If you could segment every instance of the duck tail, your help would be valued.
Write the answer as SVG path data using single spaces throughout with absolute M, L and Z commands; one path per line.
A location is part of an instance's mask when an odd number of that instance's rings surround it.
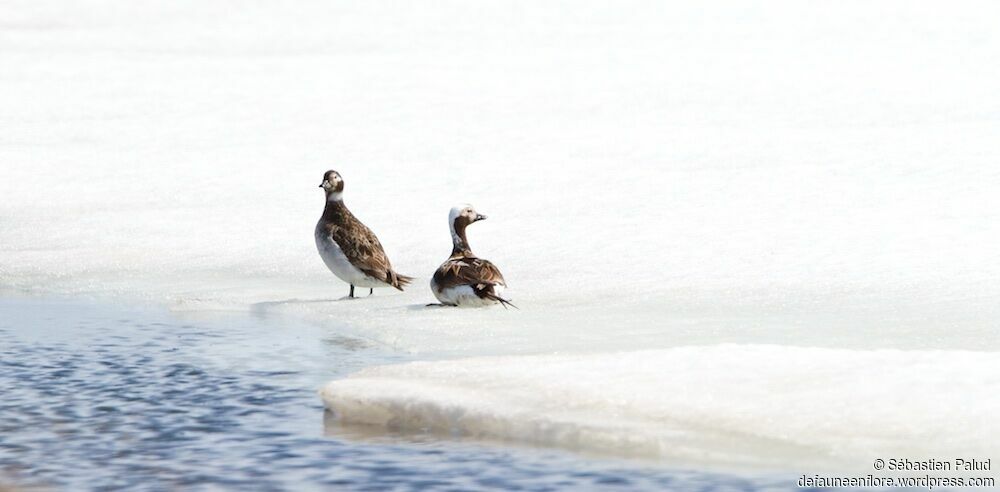
M 501 297 L 497 295 L 488 292 L 485 296 L 489 299 L 499 302 L 505 309 L 509 306 L 519 310 L 519 308 L 507 299 Z
M 397 273 L 391 270 L 390 273 L 391 285 L 395 288 L 401 291 L 413 281 L 414 277 L 404 275 Z

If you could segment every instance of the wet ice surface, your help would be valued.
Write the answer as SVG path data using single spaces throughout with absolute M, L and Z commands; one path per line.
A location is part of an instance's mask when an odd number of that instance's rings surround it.
M 648 463 L 583 457 L 563 452 L 437 438 L 426 434 L 360 436 L 363 429 L 344 428 L 324 410 L 315 392 L 320 383 L 370 365 L 393 363 L 403 358 L 324 328 L 272 319 L 263 320 L 229 313 L 175 315 L 151 309 L 98 306 L 76 302 L 6 299 L 0 301 L 0 484 L 40 485 L 65 490 L 250 488 L 256 490 L 346 488 L 381 490 L 475 490 L 632 489 L 745 490 L 792 487 L 791 480 L 748 478 L 709 472 L 671 470 Z

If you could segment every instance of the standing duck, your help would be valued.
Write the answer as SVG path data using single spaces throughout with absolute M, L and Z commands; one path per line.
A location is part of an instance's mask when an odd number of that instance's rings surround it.
M 413 278 L 395 272 L 378 239 L 373 232 L 353 215 L 343 202 L 344 181 L 337 171 L 331 170 L 324 174 L 322 183 L 319 187 L 324 189 L 326 196 L 325 208 L 315 230 L 315 240 L 319 254 L 328 268 L 339 278 L 350 285 L 350 291 L 347 297 L 354 298 L 355 287 L 368 287 L 372 295 L 374 288 L 393 287 L 401 291 Z

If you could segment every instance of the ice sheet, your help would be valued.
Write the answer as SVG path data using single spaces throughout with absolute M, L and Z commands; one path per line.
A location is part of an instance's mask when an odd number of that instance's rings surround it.
M 1000 438 L 994 416 L 1000 411 L 1000 370 L 993 354 L 976 352 L 818 349 L 768 345 L 719 345 L 585 355 L 494 357 L 411 363 L 365 369 L 345 379 L 332 381 L 320 391 L 324 402 L 345 422 L 414 431 L 433 431 L 552 445 L 594 452 L 716 465 L 768 467 L 789 470 L 837 469 L 870 472 L 873 459 L 881 457 L 991 456 L 997 452 Z
M 1000 304 L 999 198 L 1000 50 L 995 3 L 871 2 L 804 3 L 800 2 L 479 2 L 473 3 L 278 1 L 67 2 L 7 1 L 0 10 L 0 288 L 149 301 L 179 309 L 227 309 L 306 317 L 326 327 L 430 359 L 464 358 L 441 366 L 443 372 L 479 367 L 493 355 L 565 353 L 568 371 L 537 382 L 542 389 L 592 373 L 636 350 L 654 350 L 681 378 L 693 378 L 677 351 L 700 350 L 707 366 L 720 367 L 733 349 L 676 348 L 729 343 L 778 346 L 761 350 L 788 372 L 810 347 L 832 347 L 810 367 L 823 374 L 856 360 L 874 364 L 870 349 L 899 349 L 877 368 L 957 374 L 957 364 L 971 356 L 988 375 L 996 366 L 967 350 L 993 355 L 1000 347 L 995 328 Z M 345 202 L 380 238 L 398 271 L 419 277 L 407 293 L 379 291 L 374 298 L 335 303 L 348 289 L 325 269 L 314 249 L 312 231 L 323 204 L 320 176 L 331 167 L 346 177 Z M 472 248 L 503 270 L 520 311 L 424 309 L 433 298 L 426 283 L 450 249 L 446 218 L 451 205 L 469 201 L 491 218 L 469 229 Z M 799 428 L 820 419 L 825 406 L 793 406 L 799 391 L 745 359 L 749 387 L 719 381 L 707 425 L 747 434 L 794 410 Z M 421 397 L 422 371 L 334 384 L 339 398 L 396 409 L 379 399 L 398 390 Z M 608 374 L 654 410 L 675 402 L 663 381 L 612 363 Z M 600 429 L 623 422 L 567 393 L 534 403 L 539 408 L 579 408 L 570 425 Z M 994 382 L 931 389 L 967 399 L 969 423 L 993 404 Z M 913 404 L 890 441 L 921 447 L 924 441 L 906 439 L 930 411 Z M 521 359 L 503 359 L 487 378 L 509 388 L 522 376 Z M 781 402 L 738 416 L 745 391 Z M 838 409 L 860 423 L 867 407 L 843 402 Z M 860 370 L 845 373 L 842 389 L 871 377 Z M 859 451 L 850 437 L 817 444 Z M 441 396 L 460 393 L 443 379 Z M 941 349 L 943 361 L 919 363 Z M 894 383 L 917 383 L 912 373 Z M 526 358 L 527 368 L 549 368 Z

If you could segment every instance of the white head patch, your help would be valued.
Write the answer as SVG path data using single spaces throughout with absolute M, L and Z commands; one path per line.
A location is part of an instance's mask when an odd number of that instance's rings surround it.
M 475 211 L 472 205 L 466 203 L 457 205 L 450 210 L 449 217 L 449 224 L 453 228 L 455 219 L 460 216 L 470 214 L 475 215 Z

